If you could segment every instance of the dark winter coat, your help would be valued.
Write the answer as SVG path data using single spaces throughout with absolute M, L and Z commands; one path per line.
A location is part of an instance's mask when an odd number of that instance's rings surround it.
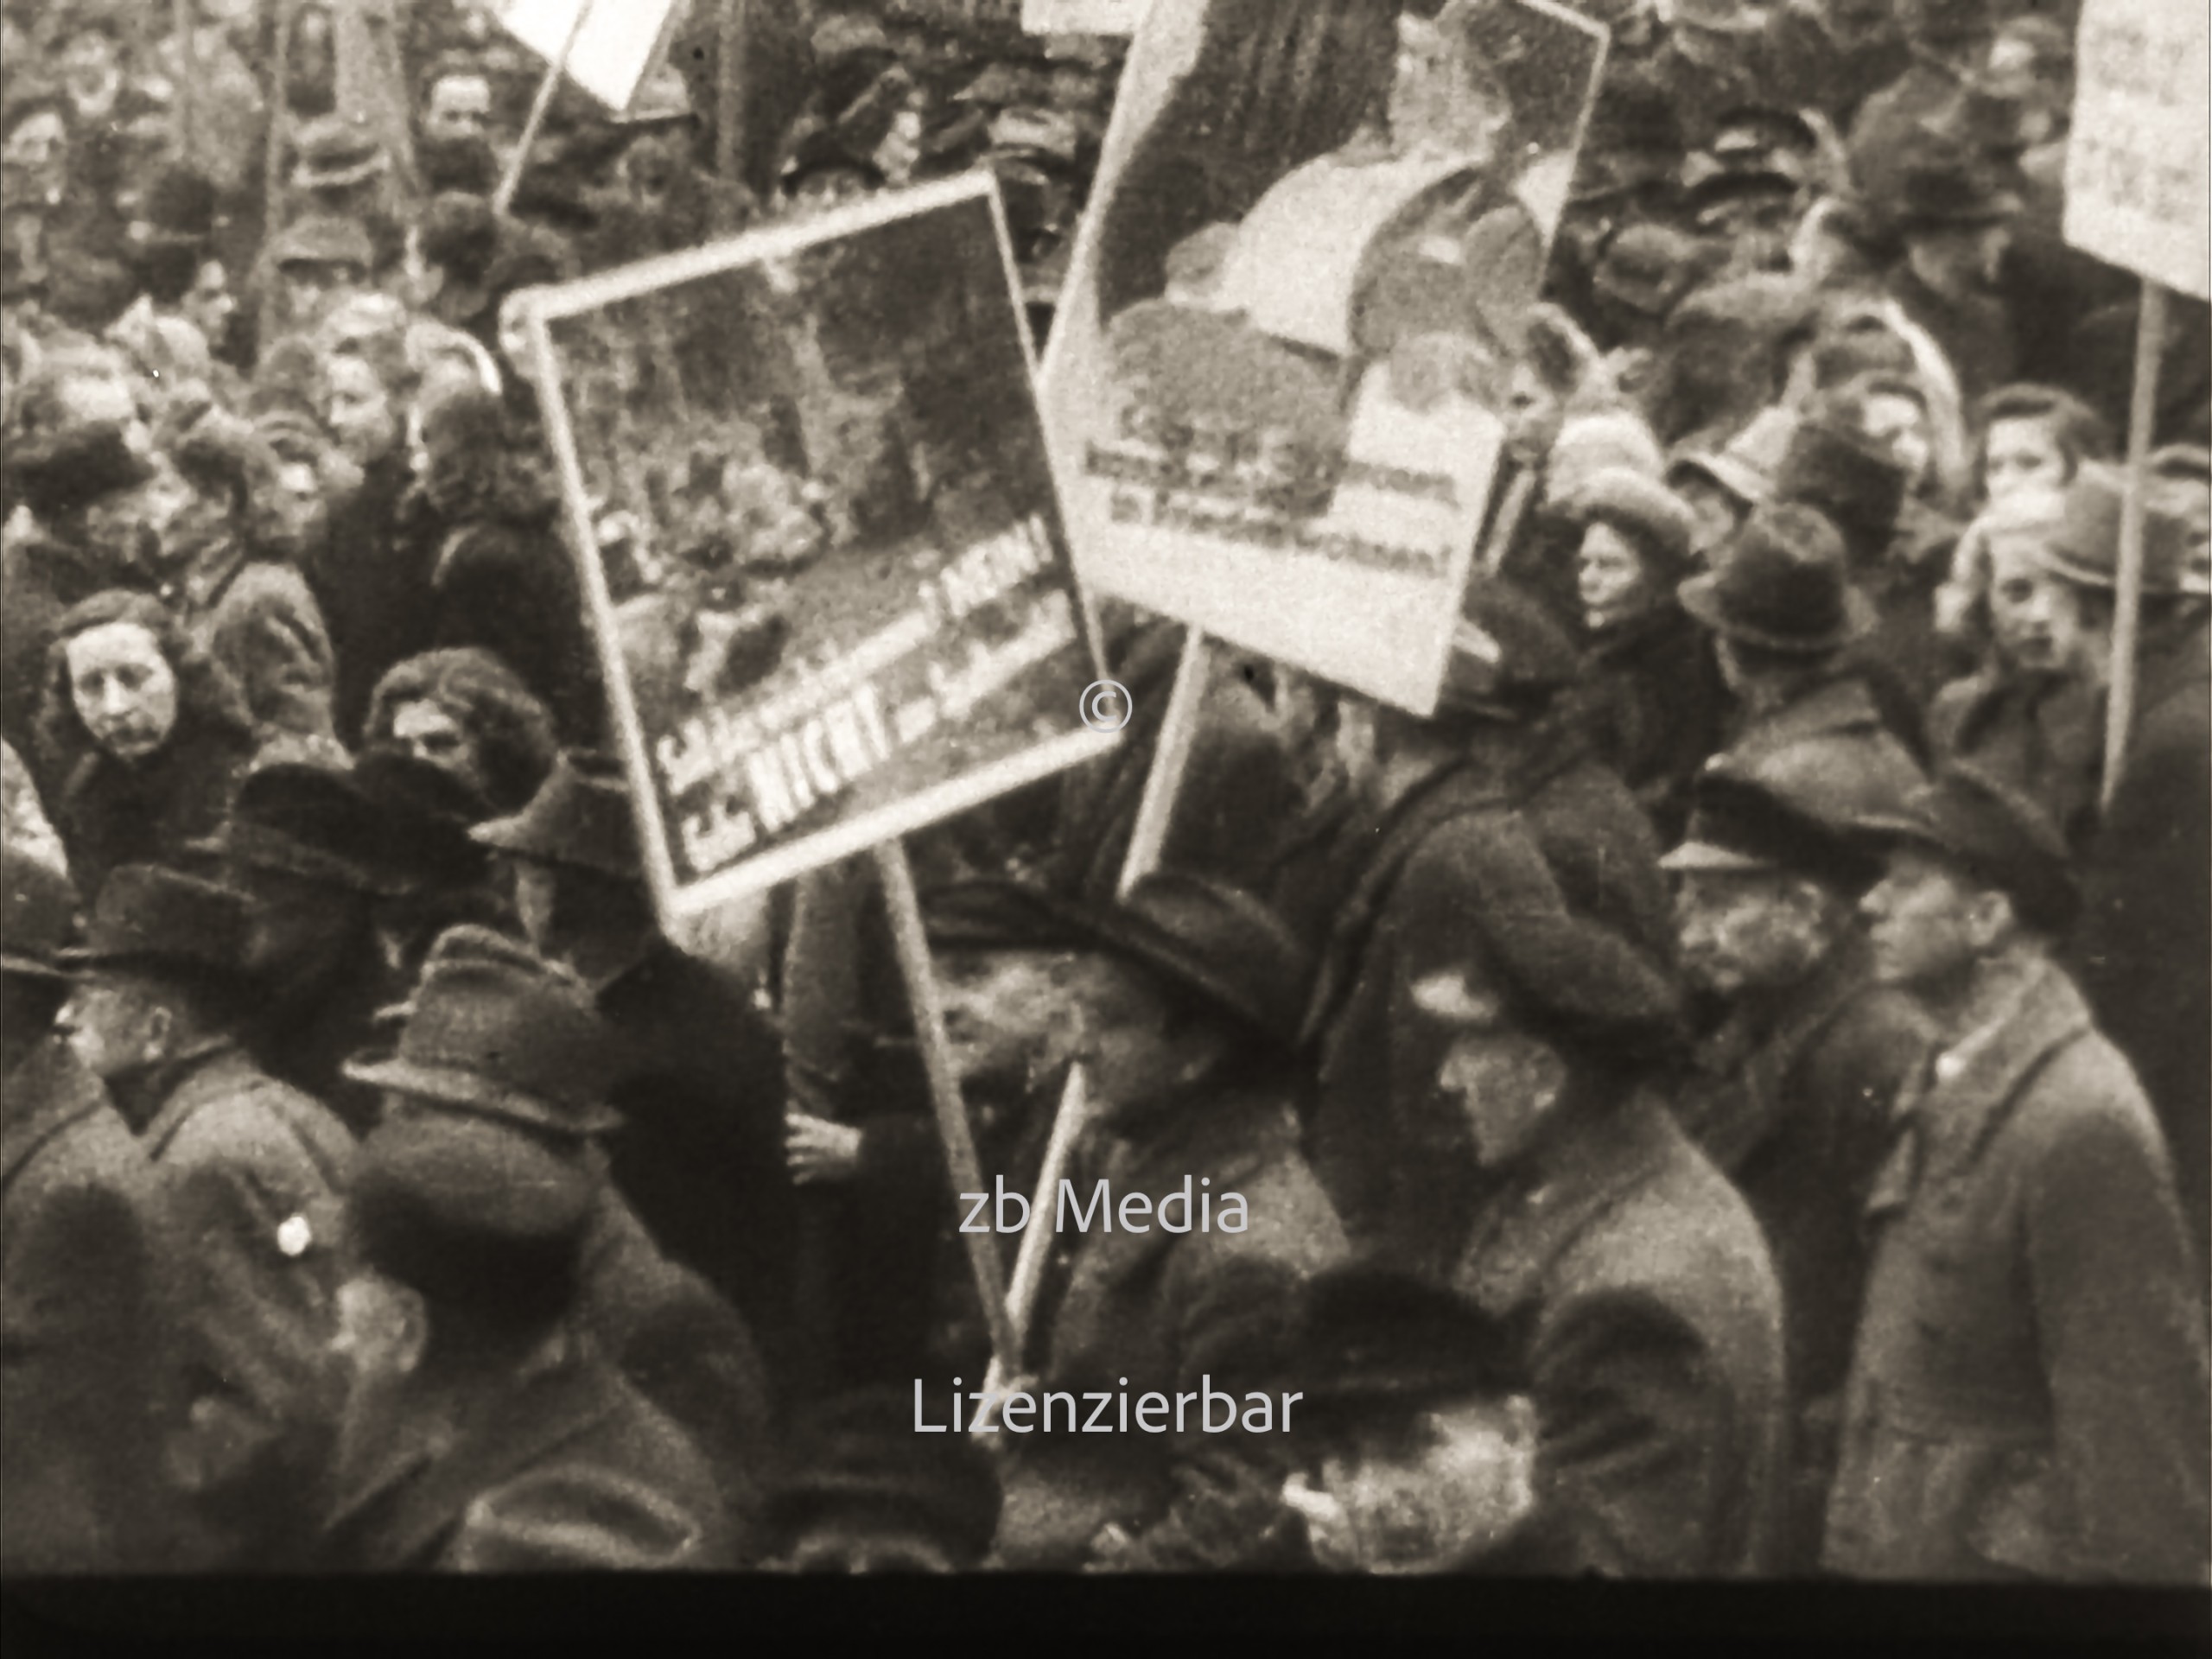
M 2167 1157 L 2149 1107 L 2120 1054 L 2094 1030 L 2088 1007 L 2062 970 L 2041 964 L 2000 1024 L 1934 1060 L 1905 1104 L 1909 1123 L 1871 1196 L 1866 1217 L 1876 1236 L 1844 1414 L 1824 1554 L 1828 1569 L 1856 1578 L 2204 1584 L 2212 1543 L 2207 1521 L 2208 1393 L 2205 1321 Z
M 2202 1266 L 2212 1253 L 2212 1024 L 2205 1012 L 2212 1004 L 2212 670 L 2205 627 L 2202 624 L 2142 658 L 2136 722 L 2120 785 L 2089 848 L 2083 872 L 2084 910 L 2065 954 L 2106 1034 L 2128 1058 L 2157 1115 L 2173 1158 L 2190 1239 Z
M 1649 816 L 1662 846 L 1679 837 L 1688 816 L 1690 788 L 1698 772 L 1725 741 L 1728 697 L 1708 633 L 1670 601 L 1662 606 L 1593 634 L 1584 653 L 1581 680 L 1569 696 L 1574 718 L 1589 741 L 1593 754 L 1620 775 Z
M 423 531 L 404 533 L 400 509 L 410 479 L 404 451 L 379 457 L 365 469 L 363 485 L 352 497 L 334 505 L 326 538 L 305 571 L 326 620 L 336 660 L 334 710 L 339 733 L 349 742 L 359 734 L 376 685 L 391 666 L 431 648 L 438 620 L 432 586 L 440 537 Z
M 257 747 L 251 729 L 186 702 L 165 744 L 142 762 L 124 762 L 95 747 L 80 752 L 60 774 L 57 786 L 41 785 L 55 830 L 63 842 L 73 880 L 84 894 L 95 895 L 113 869 L 128 863 L 153 863 L 196 870 L 209 856 L 194 846 L 214 836 L 226 818 L 239 780 Z
M 280 1496 L 305 1490 L 324 1451 L 342 1379 L 329 1345 L 336 1332 L 334 1296 L 340 1273 L 337 1248 L 353 1138 L 323 1106 L 263 1072 L 238 1046 L 223 1043 L 178 1065 L 160 1087 L 165 1098 L 138 1136 L 163 1185 L 174 1249 L 190 1267 L 180 1278 L 175 1428 L 165 1465 L 191 1516 L 181 1564 L 213 1570 L 260 1567 L 296 1557 L 298 1511 Z
M 607 731 L 598 660 L 581 586 L 553 507 L 526 515 L 518 508 L 471 519 L 450 531 L 439 550 L 431 578 L 435 617 L 434 646 L 483 646 L 505 661 L 552 712 L 559 734 L 567 744 L 590 747 L 606 741 Z
M 1452 1282 L 1522 1338 L 1522 1359 L 1539 1421 L 1535 1511 L 1493 1567 L 1519 1575 L 1713 1578 L 1751 1576 L 1769 1568 L 1774 1549 L 1787 1430 L 1781 1297 L 1758 1227 L 1740 1197 L 1688 1140 L 1657 1099 L 1643 1095 L 1565 1124 L 1486 1202 Z
M 1249 1211 L 1248 1230 L 1172 1232 L 1103 1227 L 1077 1238 L 1066 1290 L 1048 1321 L 1039 1392 L 1075 1393 L 1079 1422 L 1092 1410 L 1083 1392 L 1128 1393 L 1131 1429 L 1096 1439 L 1063 1430 L 1065 1402 L 1055 1410 L 1052 1433 L 1008 1434 L 996 1554 L 1011 1568 L 1071 1569 L 1082 1566 L 1099 1530 L 1116 1523 L 1135 1540 L 1125 1565 L 1147 1570 L 1224 1570 L 1280 1563 L 1293 1550 L 1277 1496 L 1291 1465 L 1278 1386 L 1304 1283 L 1344 1256 L 1345 1244 L 1329 1204 L 1298 1150 L 1296 1123 L 1281 1094 L 1267 1087 L 1216 1084 L 1107 1149 L 1099 1171 L 1116 1206 L 1131 1192 L 1160 1199 L 1208 1179 L 1217 1224 L 1224 1192 L 1242 1193 Z M 1174 1430 L 1173 1395 L 1232 1392 L 1242 1414 L 1248 1392 L 1271 1390 L 1271 1433 L 1203 1433 L 1195 1410 Z M 1154 1435 L 1137 1427 L 1138 1400 L 1147 1391 L 1169 1396 L 1168 1429 Z
M 712 1482 L 683 1433 L 586 1346 L 581 1345 L 519 1381 L 484 1379 L 467 1430 L 442 1448 L 404 1437 L 340 1492 L 324 1526 L 318 1565 L 327 1572 L 569 1571 L 652 1567 L 712 1570 L 736 1565 Z
M 55 1039 L 34 1050 L 0 1088 L 0 1573 L 144 1571 L 162 1565 L 152 1529 L 160 1443 L 158 1367 L 166 1336 L 154 1251 L 157 1243 L 155 1179 L 145 1155 L 99 1084 Z
M 599 1007 L 624 1044 L 626 1066 L 607 1098 L 626 1120 L 609 1144 L 613 1179 L 662 1251 L 699 1274 L 742 1315 L 779 1376 L 791 1338 L 795 1201 L 783 1151 L 785 1096 L 779 1040 L 744 983 L 663 942 L 643 963 L 600 992 Z
M 1835 1443 L 1837 1414 L 1859 1313 L 1866 1261 L 1860 1216 L 1892 1137 L 1898 1093 L 1924 1060 L 1935 1034 L 1917 1007 L 1899 991 L 1869 983 L 1864 947 L 1848 943 L 1808 979 L 1756 1009 L 1741 1007 L 1701 1049 L 1697 1067 L 1678 1096 L 1677 1115 L 1692 1138 L 1745 1197 L 1769 1244 L 1782 1299 L 1792 1426 L 1789 1494 L 1777 1569 L 1794 1577 L 1816 1570 Z
M 2037 803 L 2078 849 L 2094 830 L 2104 734 L 2099 702 L 2070 679 L 2049 676 L 2028 677 L 1991 670 L 1945 687 L 1930 708 L 1930 736 L 1939 753 L 1974 764 L 2013 786 Z
M 1532 971 L 1549 981 L 1560 960 L 1574 960 L 1578 990 L 1595 1007 L 1609 1004 L 1617 982 L 1641 989 L 1673 957 L 1669 906 L 1649 823 L 1615 775 L 1562 741 L 1505 763 L 1470 761 L 1439 775 L 1397 804 L 1379 823 L 1354 823 L 1343 843 L 1351 876 L 1340 888 L 1306 1024 L 1317 1076 L 1306 1128 L 1313 1166 L 1354 1243 L 1413 1271 L 1442 1272 L 1456 1256 L 1473 1196 L 1465 1115 L 1436 1086 L 1450 1032 L 1414 1002 L 1414 986 L 1427 976 L 1457 970 L 1478 982 Z

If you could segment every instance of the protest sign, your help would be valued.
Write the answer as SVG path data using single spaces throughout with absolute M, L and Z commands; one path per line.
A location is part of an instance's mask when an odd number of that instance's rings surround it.
M 1026 32 L 1037 35 L 1087 35 L 1127 37 L 1136 32 L 1151 0 L 1023 0 L 1022 22 Z
M 823 217 L 517 297 L 515 319 L 528 339 L 633 785 L 650 874 L 665 918 L 683 918 L 961 811 L 1099 753 L 1114 740 L 1084 726 L 1080 706 L 1097 660 L 1071 570 L 994 184 L 977 175 L 885 197 Z
M 1348 0 L 1208 0 L 1152 8 L 1135 42 L 1044 368 L 1046 418 L 1065 469 L 1070 531 L 1085 583 L 1419 714 L 1433 709 L 1506 430 L 1501 415 L 1527 307 L 1535 299 L 1603 65 L 1606 31 L 1549 0 L 1454 0 L 1432 20 Z
M 2064 234 L 2072 245 L 2200 300 L 2208 297 L 2208 265 L 2212 264 L 2212 180 L 2208 180 L 2208 157 L 2212 156 L 2212 118 L 2207 118 L 2208 14 L 2204 0 L 2088 0 L 2082 11 L 2076 52 L 2076 96 L 2066 164 Z
M 573 82 L 618 114 L 627 111 L 649 72 L 661 60 L 677 9 L 677 0 L 499 0 L 495 15 L 500 25 L 550 64 L 559 65 Z

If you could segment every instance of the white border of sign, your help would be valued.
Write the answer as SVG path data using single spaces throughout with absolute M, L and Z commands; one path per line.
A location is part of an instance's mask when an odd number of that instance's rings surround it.
M 978 172 L 836 210 L 803 223 L 772 227 L 716 245 L 678 252 L 560 286 L 526 290 L 510 300 L 529 345 L 550 442 L 561 478 L 568 540 L 577 560 L 626 763 L 648 877 L 660 915 L 672 925 L 942 821 L 1106 753 L 1118 739 L 1082 728 L 780 847 L 687 886 L 676 877 L 645 732 L 639 719 L 587 500 L 588 495 L 549 327 L 551 322 L 733 269 L 788 257 L 824 242 L 982 197 L 988 199 L 1010 294 L 1018 295 L 1011 245 L 995 177 Z M 1076 579 L 1079 632 L 1099 678 L 1098 637 L 1088 596 Z M 1035 365 L 1025 330 L 1022 341 L 1034 384 Z M 1059 493 L 1060 467 L 1052 461 L 1054 493 Z

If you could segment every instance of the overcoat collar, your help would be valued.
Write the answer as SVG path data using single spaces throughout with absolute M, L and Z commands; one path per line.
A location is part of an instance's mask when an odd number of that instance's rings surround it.
M 1703 1151 L 1725 1172 L 1733 1173 L 1771 1137 L 1788 1114 L 1784 1088 L 1802 1053 L 1867 987 L 1865 946 L 1853 935 L 1802 984 L 1790 989 L 1764 1020 L 1731 1019 L 1719 1035 L 1724 1046 L 1732 1033 L 1747 1039 L 1745 1052 L 1727 1055 L 1707 1077 L 1709 1086 L 1684 1113 L 1685 1125 Z
M 1980 1037 L 1934 1054 L 1899 1102 L 1898 1115 L 1907 1128 L 1874 1184 L 1865 1211 L 1870 1221 L 1904 1206 L 1923 1179 L 1954 1179 L 1976 1163 L 2044 1065 L 2095 1029 L 2088 1006 L 2067 975 L 2056 964 L 2046 961 L 2035 966 L 2003 1020 Z
M 1481 1208 L 1456 1277 L 1459 1287 L 1495 1319 L 1507 1319 L 1539 1294 L 1555 1262 L 1591 1228 L 1654 1178 L 1668 1159 L 1669 1140 L 1680 1135 L 1657 1100 L 1640 1092 L 1611 1112 L 1586 1115 L 1541 1149 Z
M 173 1064 L 156 1086 L 162 1091 L 163 1103 L 139 1135 L 150 1158 L 160 1158 L 191 1116 L 208 1103 L 231 1093 L 241 1092 L 267 1077 L 240 1046 L 229 1040 L 210 1046 Z
M 1125 1193 L 1141 1191 L 1157 1198 L 1180 1190 L 1185 1176 L 1193 1177 L 1194 1205 L 1200 1176 L 1212 1179 L 1205 1194 L 1216 1199 L 1255 1177 L 1269 1164 L 1297 1149 L 1297 1127 L 1281 1095 L 1262 1088 L 1232 1089 L 1211 1097 L 1192 1097 L 1183 1110 L 1141 1139 L 1110 1141 L 1102 1171 L 1116 1205 Z M 1168 1232 L 1158 1224 L 1156 1210 L 1149 1231 L 1136 1234 L 1116 1227 L 1085 1240 L 1086 1276 L 1110 1282 L 1128 1277 L 1189 1234 Z

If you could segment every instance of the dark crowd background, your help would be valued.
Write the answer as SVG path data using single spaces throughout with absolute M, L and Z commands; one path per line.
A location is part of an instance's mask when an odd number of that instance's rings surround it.
M 2060 236 L 2076 8 L 2013 0 L 1580 0 L 1612 45 L 1541 302 L 1514 333 L 1505 463 L 1439 709 L 1415 720 L 1217 645 L 1161 868 L 1116 897 L 1182 631 L 1107 607 L 1109 660 L 1138 714 L 1111 757 L 912 838 L 949 1032 L 988 1180 L 1031 1192 L 1071 1068 L 1093 1101 L 1071 1176 L 1160 1201 L 1190 1178 L 1248 1199 L 1249 1228 L 1059 1236 L 1011 1382 L 1046 1396 L 1048 1432 L 932 1433 L 990 1362 L 874 864 L 823 870 L 680 946 L 655 924 L 529 376 L 499 328 L 506 296 L 925 178 L 993 169 L 1041 344 L 1096 164 L 1122 48 L 1021 35 L 1014 7 L 691 3 L 629 117 L 561 91 L 509 203 L 494 205 L 543 67 L 469 0 L 8 3 L 0 10 L 0 737 L 6 741 L 5 908 L 0 914 L 0 1572 L 519 1571 L 529 1567 L 1338 1571 L 2203 1584 L 2206 1573 L 2206 1249 L 2212 1230 L 2210 341 L 2203 304 L 2176 296 L 2160 346 L 2133 727 L 2105 799 L 2125 430 L 2141 288 Z M 809 480 L 845 467 L 856 514 L 913 512 L 931 486 L 895 432 L 740 423 L 639 485 L 686 542 L 632 550 L 641 582 L 712 548 L 671 672 L 745 676 L 779 649 L 777 585 L 845 533 Z M 1272 0 L 1239 65 L 1250 111 L 1326 105 L 1333 53 L 1495 87 L 1478 0 Z M 1138 1426 L 1104 1440 L 1060 1438 L 1052 1398 L 1127 1390 Z M 1179 132 L 1220 189 L 1260 136 Z M 1299 1408 L 1215 1427 L 1210 1390 Z

